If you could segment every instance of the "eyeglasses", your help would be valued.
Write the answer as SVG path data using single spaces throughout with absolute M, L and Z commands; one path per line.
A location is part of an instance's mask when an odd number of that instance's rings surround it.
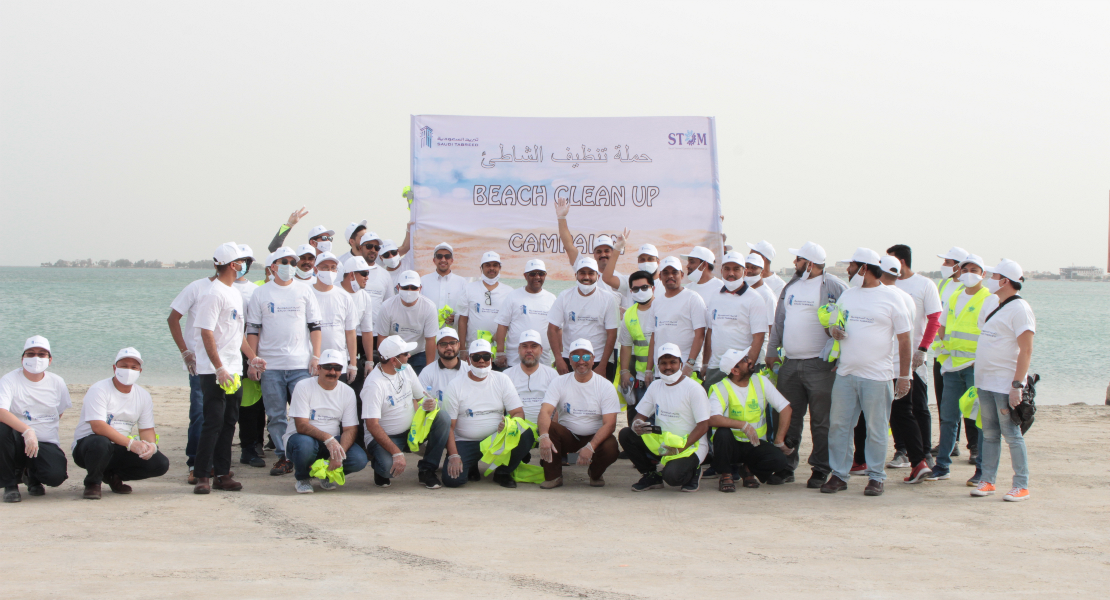
M 492 301 L 491 292 L 487 290 L 484 294 L 484 303 L 487 305 L 491 306 L 492 305 Z
M 45 350 L 29 350 L 23 353 L 23 357 L 28 358 L 34 357 L 41 358 L 50 358 L 50 353 Z
M 354 274 L 364 278 L 368 277 L 369 273 L 368 269 L 365 271 L 357 271 L 353 272 Z
M 377 251 L 380 250 L 381 246 L 377 244 L 364 244 L 362 247 L 366 249 Z
M 320 370 L 330 371 L 334 371 L 341 372 L 343 368 L 341 365 L 330 364 L 326 365 L 320 365 Z
M 452 254 L 438 254 L 438 253 L 433 256 L 437 260 L 448 260 L 452 258 Z
M 483 353 L 470 354 L 471 361 L 484 362 L 489 362 L 492 358 L 492 354 L 487 352 L 481 352 Z
M 398 251 L 395 250 L 393 251 L 386 252 L 382 254 L 382 258 L 390 258 L 398 255 Z
M 331 241 L 334 239 L 333 236 L 324 234 L 326 235 L 322 235 L 312 238 L 313 240 L 322 241 Z
M 296 258 L 287 257 L 274 261 L 278 264 L 283 265 L 294 265 L 298 262 Z
M 592 358 L 593 358 L 591 354 L 585 353 L 587 354 L 575 355 L 571 355 L 570 358 L 572 362 L 592 362 Z
M 458 341 L 454 340 L 444 339 L 437 342 L 437 347 L 445 348 L 449 348 L 457 345 Z
M 629 289 L 633 292 L 638 292 L 647 291 L 651 290 L 651 286 L 646 284 L 645 284 L 641 286 L 632 287 Z

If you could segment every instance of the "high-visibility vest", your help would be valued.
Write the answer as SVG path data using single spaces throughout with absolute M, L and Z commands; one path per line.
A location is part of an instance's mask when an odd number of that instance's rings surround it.
M 818 307 L 818 316 L 820 324 L 826 329 L 833 325 L 841 329 L 846 329 L 846 317 L 844 311 L 840 310 L 838 306 L 834 304 L 826 304 Z M 833 362 L 838 359 L 840 350 L 840 342 L 834 339 L 830 353 L 828 358 L 828 362 Z M 831 315 L 835 312 L 836 316 L 835 320 L 830 324 Z
M 425 411 L 422 407 L 418 407 L 414 413 L 407 440 L 407 444 L 410 452 L 418 452 L 420 444 L 425 442 L 429 434 L 434 421 L 440 410 L 438 402 L 436 406 L 431 412 Z
M 487 476 L 493 473 L 499 466 L 507 466 L 510 460 L 512 451 L 519 445 L 521 435 L 528 430 L 532 430 L 534 436 L 536 432 L 535 425 L 525 419 L 506 415 L 504 419 L 504 426 L 501 431 L 492 434 L 480 442 L 480 450 L 482 454 L 478 466 Z M 526 464 L 521 462 L 511 475 L 515 481 L 533 483 L 540 483 L 544 482 L 542 467 Z
M 490 344 L 491 348 L 491 357 L 496 359 L 497 353 L 497 348 L 494 344 L 494 337 L 491 331 L 483 330 L 477 330 L 475 336 L 476 334 L 476 339 L 480 339 L 485 340 Z
M 950 296 L 953 292 L 963 291 L 964 285 L 958 281 L 954 281 L 950 278 L 946 278 L 939 287 L 939 297 L 943 299 Z M 947 360 L 948 355 L 944 347 L 944 341 L 938 338 L 933 341 L 932 348 L 936 355 L 936 360 L 942 364 Z
M 632 354 L 630 366 L 633 374 L 646 372 L 647 365 L 649 346 L 649 341 L 644 334 L 640 325 L 638 305 L 634 305 L 626 310 L 623 320 L 632 340 Z
M 767 423 L 765 405 L 765 389 L 762 377 L 758 374 L 751 376 L 755 381 L 749 380 L 746 402 L 740 402 L 732 386 L 727 383 L 728 379 L 723 380 L 711 387 L 711 393 L 716 393 L 717 398 L 721 405 L 722 413 L 728 418 L 749 423 L 755 427 L 757 435 L 760 439 L 765 437 L 767 429 Z M 733 429 L 732 432 L 736 440 L 742 442 L 750 442 L 746 434 L 740 430 Z M 762 397 L 757 396 L 754 388 L 757 381 Z
M 948 301 L 945 331 L 944 347 L 950 359 L 952 368 L 956 368 L 975 359 L 977 344 L 980 334 L 980 330 L 978 326 L 978 317 L 983 304 L 992 293 L 984 287 L 969 299 L 961 311 L 956 314 L 957 295 L 965 293 L 964 289 L 954 292 Z
M 641 437 L 648 449 L 654 454 L 659 455 L 663 446 L 678 449 L 683 447 L 687 442 L 688 436 L 679 436 L 670 432 L 665 431 L 660 434 L 644 433 Z M 660 464 L 665 465 L 672 460 L 693 455 L 697 450 L 700 440 L 698 440 L 685 450 L 678 453 L 661 457 Z
M 982 421 L 977 387 L 971 386 L 959 400 L 959 406 L 964 418 L 970 419 L 974 419 L 977 427 L 982 430 Z

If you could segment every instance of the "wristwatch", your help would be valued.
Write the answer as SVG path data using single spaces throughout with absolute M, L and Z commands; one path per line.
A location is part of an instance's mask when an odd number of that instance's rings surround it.
M 1024 382 L 1018 381 L 1012 381 L 1011 385 L 1013 389 L 1023 389 L 1024 387 Z

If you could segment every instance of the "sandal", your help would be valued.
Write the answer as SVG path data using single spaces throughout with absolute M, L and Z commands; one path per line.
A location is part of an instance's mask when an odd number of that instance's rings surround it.
M 736 491 L 736 487 L 731 474 L 720 474 L 718 487 L 720 492 L 725 492 L 730 493 Z
M 752 475 L 748 475 L 743 478 L 743 486 L 746 488 L 759 488 L 761 484 L 756 476 Z

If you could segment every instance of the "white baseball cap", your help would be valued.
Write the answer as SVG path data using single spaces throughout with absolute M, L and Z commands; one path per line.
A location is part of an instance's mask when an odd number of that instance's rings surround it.
M 369 266 L 364 257 L 360 256 L 352 256 L 343 263 L 343 273 L 350 273 L 369 270 Z
M 719 368 L 721 372 L 727 375 L 739 362 L 747 356 L 750 350 L 750 346 L 742 350 L 733 349 L 729 349 L 721 356 Z
M 348 225 L 345 229 L 345 239 L 348 240 L 354 235 L 355 231 L 358 227 L 366 227 L 367 223 L 367 220 L 363 220 L 359 222 L 353 222 Z
M 436 339 L 437 343 L 442 340 L 448 338 L 459 340 L 459 335 L 455 329 L 450 327 L 442 327 L 437 333 Z
M 240 251 L 238 245 L 234 242 L 226 242 L 218 247 L 214 252 L 213 256 L 215 264 L 220 266 L 229 264 L 234 261 L 240 259 Z
M 649 244 L 644 244 L 639 248 L 638 255 L 646 254 L 659 259 L 659 253 L 655 245 Z
M 658 348 L 656 352 L 656 359 L 657 361 L 662 357 L 666 355 L 677 357 L 681 360 L 682 356 L 681 351 L 677 345 L 673 343 L 665 343 Z
M 690 252 L 689 254 L 681 254 L 681 258 L 696 258 L 708 263 L 715 263 L 715 254 L 707 248 L 700 246 L 695 246 Z
M 132 358 L 138 361 L 141 367 L 143 365 L 143 361 L 139 352 L 134 347 L 127 347 L 120 350 L 117 354 L 114 362 L 118 362 L 125 358 Z
M 538 259 L 534 259 L 528 261 L 525 266 L 524 273 L 528 273 L 536 271 L 541 271 L 545 273 L 547 272 L 545 264 L 542 260 Z
M 391 240 L 382 240 L 380 251 L 383 254 L 387 253 L 387 252 L 399 250 L 396 244 Z
M 969 253 L 960 263 L 961 267 L 969 263 L 978 265 L 981 269 L 986 270 L 986 268 L 982 258 L 977 255 Z
M 388 337 L 379 344 L 378 351 L 383 360 L 387 360 L 395 357 L 403 353 L 410 352 L 417 347 L 416 342 L 406 342 L 398 335 L 393 335 Z
M 500 263 L 501 261 L 499 254 L 493 251 L 487 251 L 482 255 L 480 265 L 492 262 Z
M 492 353 L 492 349 L 490 344 L 486 339 L 477 338 L 469 344 L 468 352 L 471 354 L 483 352 L 488 352 Z
M 738 265 L 742 267 L 745 265 L 745 256 L 738 252 L 728 252 L 724 254 L 722 261 L 722 265 L 726 263 L 733 263 Z
M 661 274 L 664 269 L 668 267 L 671 267 L 677 270 L 681 275 L 685 272 L 678 258 L 672 256 L 668 256 L 661 261 L 659 265 L 659 273 Z
M 240 259 L 249 258 L 253 260 L 256 260 L 253 254 L 253 251 L 249 245 L 243 244 L 238 245 L 238 246 Z
M 764 257 L 757 253 L 753 252 L 748 254 L 746 258 L 746 264 L 763 268 L 765 265 L 764 261 Z
M 336 349 L 327 349 L 322 352 L 318 361 L 318 365 L 322 366 L 323 365 L 334 364 L 343 367 L 342 372 L 346 372 L 346 369 L 349 357 L 345 355 Z
M 376 232 L 368 231 L 363 234 L 360 240 L 359 244 L 360 246 L 366 244 L 367 242 L 376 240 L 377 241 L 382 242 L 382 238 L 375 233 Z
M 278 260 L 287 257 L 299 258 L 292 249 L 282 246 L 267 257 L 267 266 L 271 265 Z
M 615 248 L 612 238 L 609 235 L 603 234 L 595 237 L 594 247 L 596 248 L 600 246 L 608 246 L 611 248 Z
M 800 249 L 789 249 L 791 254 L 817 264 L 824 264 L 826 259 L 826 252 L 821 246 L 815 243 L 807 241 Z
M 325 234 L 330 235 L 334 235 L 334 230 L 331 230 L 322 225 L 319 225 L 314 227 L 309 231 L 308 236 L 309 239 Z
M 754 244 L 749 242 L 747 245 L 751 250 L 770 260 L 774 259 L 776 253 L 773 246 L 768 241 L 764 240 Z
M 297 247 L 296 252 L 297 258 L 306 255 L 311 255 L 315 257 L 317 253 L 316 249 L 312 246 L 308 244 L 304 244 Z
M 36 335 L 26 339 L 23 350 L 25 351 L 31 348 L 41 348 L 51 352 L 51 348 L 48 339 L 42 336 L 38 336 Z
M 969 254 L 967 251 L 959 247 L 954 246 L 946 253 L 937 255 L 939 258 L 961 262 L 965 260 Z
M 900 276 L 900 261 L 895 257 L 887 255 L 880 258 L 880 269 L 885 273 Z
M 878 253 L 867 248 L 860 247 L 856 249 L 851 258 L 841 262 L 854 262 L 862 264 L 868 264 L 881 267 L 880 260 Z M 814 260 L 808 258 L 803 256 L 803 258 L 807 258 L 807 260 Z
M 421 279 L 418 273 L 412 270 L 405 270 L 398 279 L 397 285 L 401 287 L 414 285 L 418 287 L 422 285 Z
M 538 344 L 542 347 L 542 339 L 538 331 L 529 329 L 521 332 L 518 343 L 518 345 L 528 342 L 532 342 Z
M 433 255 L 437 251 L 443 249 L 447 250 L 453 254 L 454 251 L 452 246 L 446 242 L 441 242 L 437 244 L 433 250 Z
M 575 273 L 584 268 L 588 268 L 596 272 L 600 273 L 597 261 L 593 258 L 589 256 L 580 255 L 576 261 L 574 267 Z
M 336 262 L 338 267 L 339 260 L 335 255 L 330 252 L 322 252 L 317 255 L 316 262 L 317 267 L 322 263 L 328 261 Z
M 985 270 L 992 273 L 996 273 L 1012 281 L 1023 281 L 1023 271 L 1019 264 L 1012 260 L 1006 259 L 1002 259 L 996 266 Z
M 592 354 L 594 354 L 594 349 L 591 342 L 588 339 L 580 338 L 571 343 L 568 350 L 568 355 L 573 352 L 582 350 L 587 351 Z

